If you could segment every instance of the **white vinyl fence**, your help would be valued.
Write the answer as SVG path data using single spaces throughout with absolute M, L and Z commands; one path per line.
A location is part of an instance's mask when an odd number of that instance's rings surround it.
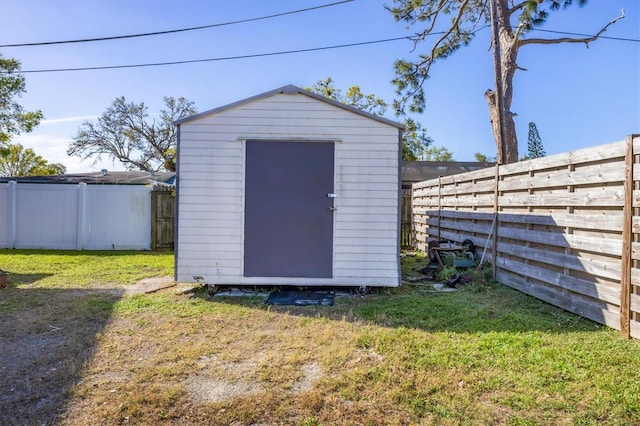
M 149 250 L 151 234 L 151 187 L 140 185 L 89 185 L 82 183 L 76 185 L 64 184 L 30 184 L 11 182 L 0 184 L 0 248 L 99 250 Z

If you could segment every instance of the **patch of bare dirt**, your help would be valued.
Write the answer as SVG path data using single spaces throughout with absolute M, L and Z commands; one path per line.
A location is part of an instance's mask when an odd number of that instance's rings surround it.
M 227 381 L 208 377 L 195 375 L 187 379 L 185 383 L 185 388 L 196 402 L 202 403 L 219 402 L 242 396 L 247 396 L 261 392 L 262 388 L 254 383 L 240 381 L 232 383 Z
M 142 294 L 147 293 L 151 293 L 176 286 L 176 284 L 172 277 L 168 276 L 161 277 L 155 277 L 143 279 L 139 281 L 135 284 L 125 287 L 125 295 Z
M 20 292 L 28 292 L 23 303 L 33 305 L 12 313 L 0 313 L 0 424 L 5 425 L 37 424 L 42 425 L 56 424 L 58 415 L 64 410 L 68 392 L 80 378 L 87 361 L 92 355 L 96 338 L 103 329 L 109 317 L 110 306 L 118 299 L 112 292 L 97 291 L 32 289 L 26 290 L 11 288 L 2 295 L 8 298 L 25 298 L 24 294 L 16 295 Z
M 3 295 L 13 297 L 16 311 L 0 312 L 0 425 L 23 425 L 84 424 L 92 418 L 111 418 L 119 412 L 119 397 L 134 385 L 141 375 L 155 374 L 159 367 L 147 368 L 147 359 L 157 362 L 163 352 L 162 339 L 155 338 L 151 330 L 165 330 L 171 334 L 173 344 L 192 348 L 201 346 L 214 337 L 208 333 L 191 333 L 192 325 L 184 325 L 190 320 L 180 320 L 186 331 L 163 325 L 166 317 L 154 315 L 111 316 L 115 302 L 126 296 L 171 289 L 176 285 L 170 276 L 142 280 L 134 285 L 85 289 L 7 289 Z M 168 387 L 163 382 L 156 385 L 169 394 L 177 389 L 194 404 L 217 403 L 268 392 L 274 384 L 260 378 L 276 367 L 268 356 L 271 345 L 277 345 L 283 338 L 270 322 L 255 329 L 240 330 L 229 343 L 239 350 L 219 352 L 212 351 L 194 360 L 189 369 Z M 285 392 L 291 395 L 308 394 L 326 374 L 315 361 L 291 365 L 284 362 L 285 373 L 278 379 Z M 218 328 L 236 326 L 235 320 L 216 322 Z M 175 362 L 180 362 L 182 354 L 178 348 Z M 246 348 L 237 339 L 252 342 Z M 372 355 L 362 353 L 363 360 Z M 129 403 L 137 397 L 129 395 Z
M 292 392 L 295 394 L 307 392 L 312 390 L 313 384 L 323 377 L 323 373 L 321 367 L 316 362 L 307 364 L 302 367 L 303 379 L 292 386 Z
M 220 362 L 216 356 L 201 357 L 197 365 L 199 370 L 198 374 L 190 376 L 184 381 L 185 388 L 196 402 L 222 402 L 238 397 L 245 397 L 263 392 L 267 385 L 255 380 L 250 381 L 245 379 L 252 376 L 264 358 L 264 353 L 258 353 L 255 357 L 239 362 Z M 301 366 L 302 379 L 292 384 L 291 389 L 292 394 L 299 394 L 312 390 L 314 384 L 324 376 L 320 365 L 314 362 Z M 216 369 L 223 371 L 225 377 L 233 376 L 235 380 L 223 379 L 215 374 Z
M 90 289 L 28 289 L 14 288 L 4 289 L 2 297 L 20 307 L 15 312 L 0 313 L 0 425 L 36 424 L 41 425 L 56 424 L 58 415 L 64 411 L 69 391 L 80 379 L 86 366 L 94 351 L 96 340 L 109 320 L 111 307 L 122 296 L 154 292 L 175 286 L 173 277 L 156 277 L 142 280 L 133 285 L 119 288 L 97 286 Z M 98 381 L 126 381 L 127 372 L 109 371 L 104 376 L 92 378 Z

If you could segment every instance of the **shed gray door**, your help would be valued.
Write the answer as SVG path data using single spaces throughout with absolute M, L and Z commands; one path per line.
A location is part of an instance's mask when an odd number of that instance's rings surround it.
M 314 142 L 246 141 L 245 199 L 244 275 L 248 277 L 308 277 L 321 278 L 332 277 L 333 243 L 333 199 L 327 195 L 333 193 L 334 177 L 334 144 Z

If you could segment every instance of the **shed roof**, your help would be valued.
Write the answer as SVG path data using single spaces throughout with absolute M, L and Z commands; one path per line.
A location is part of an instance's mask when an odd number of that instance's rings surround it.
M 179 125 L 200 118 L 207 115 L 214 114 L 224 111 L 255 101 L 270 97 L 277 94 L 283 94 L 292 95 L 299 94 L 327 103 L 334 106 L 379 122 L 404 130 L 404 125 L 400 123 L 370 113 L 362 110 L 325 97 L 293 85 L 288 85 L 241 100 L 216 108 L 189 116 L 175 121 L 175 125 Z
M 95 184 L 128 185 L 144 185 L 149 184 L 174 185 L 176 173 L 172 172 L 156 172 L 152 174 L 148 172 L 134 171 L 106 171 L 105 173 L 101 172 L 93 172 L 73 174 L 38 176 L 10 177 L 0 177 L 0 183 L 5 183 L 10 181 L 14 181 L 18 183 L 58 184 L 76 184 L 80 183 Z

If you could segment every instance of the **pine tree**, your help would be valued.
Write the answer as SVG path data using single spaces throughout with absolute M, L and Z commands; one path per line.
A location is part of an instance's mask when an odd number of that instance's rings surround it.
M 385 7 L 392 13 L 395 20 L 406 23 L 413 49 L 419 55 L 395 62 L 396 77 L 393 81 L 399 98 L 394 103 L 395 110 L 402 112 L 407 108 L 412 112 L 423 113 L 427 98 L 423 88 L 434 63 L 447 58 L 464 46 L 469 45 L 476 36 L 493 34 L 491 45 L 494 54 L 495 90 L 489 89 L 485 94 L 497 149 L 497 159 L 499 164 L 518 162 L 518 145 L 514 117 L 517 113 L 511 112 L 514 90 L 514 77 L 518 68 L 518 52 L 530 45 L 547 45 L 565 43 L 580 43 L 588 46 L 596 40 L 612 25 L 624 17 L 624 13 L 609 22 L 593 35 L 575 38 L 564 36 L 557 38 L 538 38 L 533 30 L 545 23 L 551 14 L 574 4 L 581 6 L 587 4 L 587 0 L 393 0 L 392 4 Z M 428 44 L 426 50 L 420 52 L 422 43 Z M 480 31 L 490 25 L 494 31 Z
M 528 140 L 528 154 L 526 158 L 530 159 L 544 157 L 546 154 L 538 131 L 535 123 L 530 121 L 529 125 Z

